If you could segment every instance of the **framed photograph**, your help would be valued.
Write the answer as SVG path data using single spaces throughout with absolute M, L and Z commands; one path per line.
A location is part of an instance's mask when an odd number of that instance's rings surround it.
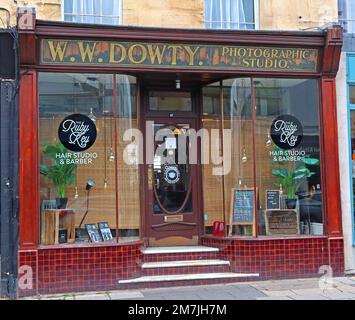
M 111 241 L 113 238 L 111 231 L 111 230 L 108 223 L 106 222 L 99 222 L 98 225 L 103 241 Z
M 95 224 L 86 224 L 85 227 L 91 241 L 91 242 L 96 243 L 102 242 L 102 238 L 100 232 L 98 228 Z

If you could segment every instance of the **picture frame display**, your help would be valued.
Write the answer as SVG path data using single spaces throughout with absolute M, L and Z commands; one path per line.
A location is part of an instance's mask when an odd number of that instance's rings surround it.
M 91 242 L 96 243 L 102 242 L 102 238 L 99 230 L 96 224 L 86 224 L 85 227 L 88 234 Z
M 110 227 L 109 226 L 108 222 L 99 222 L 98 225 L 98 227 L 100 231 L 101 236 L 104 242 L 113 240 L 113 238 Z

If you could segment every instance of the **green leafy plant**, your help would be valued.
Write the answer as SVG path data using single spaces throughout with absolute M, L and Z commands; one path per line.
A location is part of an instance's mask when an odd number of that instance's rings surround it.
M 75 172 L 77 165 L 75 164 L 60 163 L 60 159 L 55 156 L 58 154 L 64 154 L 69 151 L 59 142 L 55 144 L 44 144 L 43 154 L 54 160 L 55 165 L 51 166 L 48 166 L 44 164 L 40 164 L 40 173 L 48 178 L 53 184 L 57 192 L 59 198 L 65 198 L 67 186 L 71 185 L 75 183 L 76 174 Z
M 304 181 L 306 179 L 316 174 L 306 167 L 306 165 L 319 165 L 319 160 L 315 158 L 306 157 L 301 160 L 295 163 L 289 161 L 285 161 L 273 160 L 272 162 L 280 167 L 276 169 L 272 169 L 272 174 L 277 177 L 278 181 L 277 184 L 280 185 L 286 189 L 287 197 L 289 199 L 296 199 L 296 193 L 299 187 Z M 275 151 L 283 150 L 275 145 Z

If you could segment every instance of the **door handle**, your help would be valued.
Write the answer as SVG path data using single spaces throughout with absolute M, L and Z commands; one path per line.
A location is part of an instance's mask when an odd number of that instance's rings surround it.
M 148 167 L 147 174 L 148 190 L 153 190 L 153 172 L 152 165 L 149 165 Z

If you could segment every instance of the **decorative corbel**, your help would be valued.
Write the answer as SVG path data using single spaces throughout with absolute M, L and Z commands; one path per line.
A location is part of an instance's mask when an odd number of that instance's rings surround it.
M 335 26 L 327 29 L 325 45 L 324 49 L 322 74 L 326 76 L 335 77 L 339 67 L 340 56 L 343 43 L 343 29 L 339 26 Z

